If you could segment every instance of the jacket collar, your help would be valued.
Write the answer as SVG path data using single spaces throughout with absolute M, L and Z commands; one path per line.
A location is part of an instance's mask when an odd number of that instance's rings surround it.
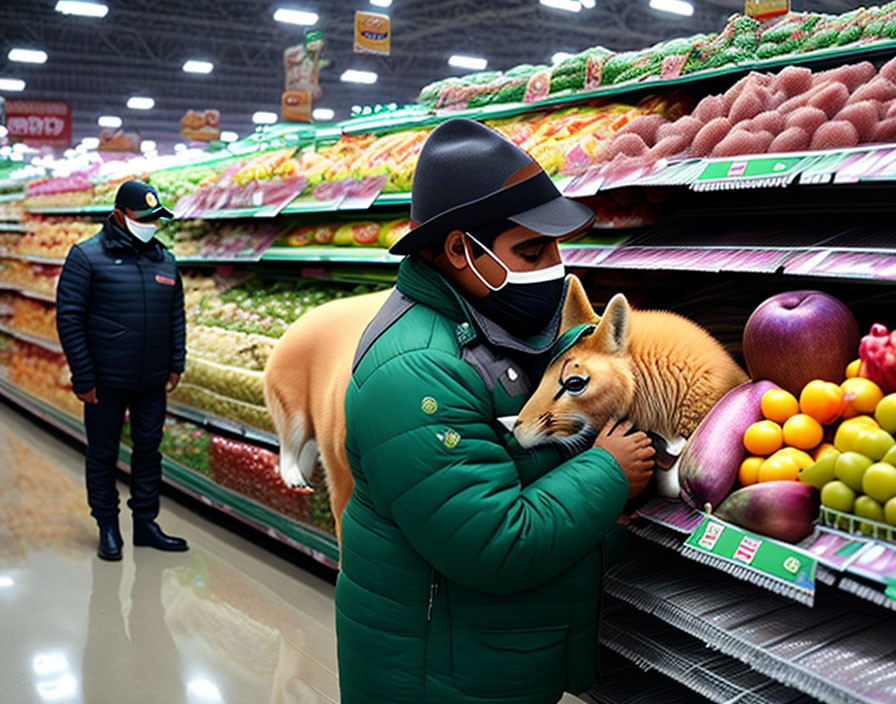
M 433 309 L 457 324 L 457 340 L 463 346 L 473 341 L 479 334 L 492 346 L 504 348 L 531 355 L 541 354 L 551 348 L 558 335 L 562 313 L 562 305 L 550 324 L 542 331 L 531 338 L 524 340 L 512 335 L 499 325 L 480 313 L 456 291 L 440 273 L 419 256 L 411 255 L 404 259 L 400 265 L 396 287 L 401 293 Z
M 104 222 L 101 234 L 101 239 L 104 249 L 110 253 L 119 252 L 130 252 L 138 255 L 143 254 L 156 261 L 161 261 L 164 257 L 164 249 L 160 242 L 154 238 L 145 245 L 136 241 L 134 237 L 115 222 L 111 214 Z

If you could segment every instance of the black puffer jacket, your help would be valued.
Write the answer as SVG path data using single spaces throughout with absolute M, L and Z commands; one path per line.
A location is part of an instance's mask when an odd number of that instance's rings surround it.
M 170 373 L 182 373 L 185 362 L 185 320 L 183 286 L 174 257 L 155 239 L 144 245 L 116 224 L 110 217 L 96 236 L 71 248 L 61 273 L 57 290 L 57 330 L 71 370 L 74 392 L 83 393 L 98 385 L 127 390 L 139 391 L 164 385 Z

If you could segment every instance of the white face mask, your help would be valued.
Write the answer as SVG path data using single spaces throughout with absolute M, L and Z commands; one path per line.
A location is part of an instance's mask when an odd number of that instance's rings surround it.
M 137 239 L 147 244 L 153 237 L 156 231 L 156 223 L 140 223 L 131 219 L 125 215 L 125 220 L 127 228 Z
M 473 264 L 467 247 L 464 246 L 466 261 L 477 278 L 489 289 L 494 292 L 499 291 L 509 284 L 518 284 L 522 285 L 542 283 L 565 278 L 565 265 L 562 263 L 549 267 L 532 271 L 518 272 L 510 270 L 501 259 L 469 233 L 465 233 L 467 237 L 481 247 L 506 273 L 506 279 L 497 287 L 493 286 L 482 276 Z

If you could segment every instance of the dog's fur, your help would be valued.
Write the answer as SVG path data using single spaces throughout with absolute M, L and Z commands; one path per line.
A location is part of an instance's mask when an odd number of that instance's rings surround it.
M 582 323 L 597 324 L 595 332 L 582 338 L 548 368 L 539 386 L 517 417 L 514 433 L 522 446 L 529 447 L 548 442 L 565 444 L 574 452 L 586 449 L 607 421 L 627 417 L 638 428 L 663 437 L 670 448 L 679 448 L 713 406 L 726 392 L 747 380 L 747 376 L 715 339 L 700 326 L 676 314 L 658 311 L 632 311 L 625 297 L 619 293 L 610 300 L 602 318 L 595 313 L 578 278 L 570 277 L 570 289 L 564 306 L 561 329 L 565 331 Z M 578 395 L 563 393 L 558 397 L 561 374 L 565 380 L 572 374 L 588 379 L 586 389 Z

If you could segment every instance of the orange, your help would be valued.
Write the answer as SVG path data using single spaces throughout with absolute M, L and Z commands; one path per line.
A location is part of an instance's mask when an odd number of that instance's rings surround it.
M 738 477 L 739 481 L 742 486 L 746 486 L 757 483 L 760 466 L 766 461 L 763 457 L 747 457 L 740 466 Z
M 764 420 L 755 423 L 748 427 L 744 435 L 744 445 L 751 454 L 756 455 L 767 456 L 781 448 L 783 444 L 783 438 L 781 426 L 769 420 Z
M 820 445 L 813 451 L 812 456 L 815 461 L 819 460 L 823 455 L 831 451 L 837 451 L 835 446 L 831 443 L 827 442 L 824 442 Z
M 844 408 L 842 412 L 842 418 L 851 418 L 861 414 L 873 414 L 878 404 L 884 395 L 879 386 L 871 380 L 859 377 L 846 379 L 840 386 L 844 393 Z
M 787 421 L 783 427 L 783 438 L 786 445 L 805 450 L 815 449 L 822 441 L 824 436 L 824 429 L 816 419 L 806 414 L 798 414 Z
M 848 379 L 859 377 L 861 372 L 861 367 L 862 359 L 856 359 L 848 365 L 845 371 L 845 378 Z
M 791 417 L 799 413 L 799 404 L 795 396 L 783 389 L 771 389 L 762 396 L 761 403 L 761 409 L 764 417 L 769 420 L 782 424 Z
M 802 450 L 788 446 L 783 448 L 773 455 L 771 456 L 782 455 L 791 457 L 797 464 L 801 470 L 815 463 L 815 461 L 812 456 Z
M 796 461 L 785 453 L 777 453 L 772 457 L 768 458 L 759 468 L 758 481 L 761 482 L 785 480 L 797 480 L 799 475 L 799 467 Z
M 844 392 L 837 384 L 820 380 L 815 380 L 808 383 L 801 392 L 799 403 L 802 414 L 810 416 L 823 425 L 831 424 L 841 415 L 844 404 Z

